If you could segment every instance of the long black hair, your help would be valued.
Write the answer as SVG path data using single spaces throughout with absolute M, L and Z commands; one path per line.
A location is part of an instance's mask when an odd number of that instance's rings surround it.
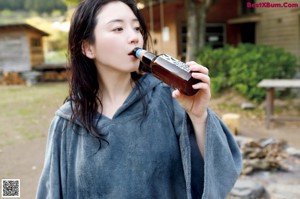
M 71 107 L 73 112 L 72 116 L 72 120 L 79 120 L 82 124 L 87 129 L 88 133 L 97 138 L 101 141 L 102 140 L 106 141 L 103 134 L 95 129 L 95 119 L 99 119 L 101 118 L 95 118 L 99 105 L 100 106 L 102 111 L 102 104 L 100 98 L 98 97 L 99 87 L 96 65 L 95 65 L 94 61 L 83 54 L 82 47 L 83 42 L 86 41 L 93 44 L 95 40 L 94 30 L 97 23 L 97 16 L 103 6 L 114 1 L 119 1 L 124 3 L 129 6 L 139 21 L 144 42 L 144 48 L 146 48 L 149 35 L 146 24 L 135 3 L 134 0 L 83 0 L 78 6 L 72 17 L 68 40 L 68 54 L 70 70 L 70 77 L 69 82 L 70 86 L 68 99 L 71 103 Z M 135 82 L 137 87 L 137 82 L 141 75 L 139 72 L 131 72 L 131 79 Z

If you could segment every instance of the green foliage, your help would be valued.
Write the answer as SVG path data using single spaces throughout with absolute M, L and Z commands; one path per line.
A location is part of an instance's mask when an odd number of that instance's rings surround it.
M 67 61 L 67 51 L 65 50 L 62 50 L 58 51 L 50 51 L 45 54 L 45 63 L 50 64 L 62 63 L 66 63 Z
M 64 1 L 67 5 L 71 5 L 70 6 L 79 4 L 80 0 L 64 0 Z
M 66 32 L 56 30 L 51 32 L 51 37 L 49 37 L 47 41 L 49 50 L 58 51 L 63 49 L 67 49 L 68 33 Z
M 44 13 L 42 12 L 50 13 L 54 10 L 58 10 L 65 11 L 67 10 L 67 7 L 64 1 L 62 0 L 1 0 L 0 3 L 0 10 L 8 9 L 9 10 L 15 10 L 31 11 L 35 11 L 39 13 Z
M 8 24 L 24 23 L 26 19 L 29 15 L 28 13 L 22 12 L 17 12 L 7 9 L 5 9 L 0 11 L 0 23 L 1 25 Z
M 6 9 L 13 10 L 20 10 L 24 9 L 24 6 L 23 1 L 25 0 L 0 0 L 0 10 Z
M 225 89 L 231 87 L 247 98 L 259 102 L 264 99 L 265 93 L 264 89 L 257 86 L 260 81 L 264 79 L 274 79 L 293 78 L 296 71 L 296 58 L 292 55 L 281 48 L 275 48 L 271 46 L 264 45 L 244 44 L 240 44 L 236 47 L 234 47 L 227 45 L 223 48 L 213 49 L 209 47 L 205 48 L 201 53 L 197 53 L 197 61 L 203 65 L 208 66 L 210 71 L 212 90 L 215 94 Z

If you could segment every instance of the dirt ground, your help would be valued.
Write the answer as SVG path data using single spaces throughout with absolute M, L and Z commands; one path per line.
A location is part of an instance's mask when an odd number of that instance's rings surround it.
M 29 140 L 19 140 L 14 144 L 5 146 L 0 149 L 0 177 L 7 179 L 21 179 L 21 198 L 26 199 L 34 199 L 39 178 L 43 165 L 47 133 L 46 131 L 42 137 Z M 271 128 L 266 130 L 265 126 L 264 119 L 259 116 L 246 113 L 240 111 L 241 117 L 240 125 L 240 130 L 239 134 L 245 136 L 256 138 L 268 138 L 272 137 L 276 139 L 282 139 L 286 140 L 288 144 L 296 148 L 300 149 L 300 122 L 272 123 Z M 217 114 L 221 115 L 227 112 L 232 112 L 232 109 L 228 108 L 223 109 L 218 106 L 225 101 L 228 101 L 227 98 L 222 98 L 212 99 L 211 108 L 216 111 Z M 242 99 L 235 99 L 239 105 Z M 49 117 L 52 117 L 53 112 L 49 113 Z M 287 182 L 296 183 L 291 179 Z M 299 179 L 299 172 L 295 176 Z M 279 178 L 284 179 L 281 175 Z M 234 99 L 234 96 L 230 97 Z M 280 198 L 284 199 L 284 197 Z
M 211 106 L 221 118 L 224 113 L 236 113 L 240 114 L 240 132 L 238 132 L 238 136 L 243 136 L 257 140 L 264 139 L 273 139 L 278 141 L 282 140 L 286 142 L 288 146 L 297 149 L 295 150 L 300 150 L 300 121 L 278 122 L 271 122 L 270 128 L 266 128 L 265 123 L 265 116 L 264 103 L 256 107 L 255 110 L 240 110 L 241 103 L 248 101 L 232 93 L 229 93 L 222 97 L 214 99 L 212 99 Z M 291 157 L 287 163 L 289 170 L 288 172 L 282 171 L 259 171 L 248 176 L 240 176 L 240 179 L 252 181 L 264 187 L 264 188 L 267 193 L 262 199 L 296 199 L 300 198 L 300 158 Z M 274 103 L 275 107 L 274 116 L 279 117 L 293 116 L 300 117 L 300 99 L 298 98 L 291 100 L 280 100 L 276 99 Z

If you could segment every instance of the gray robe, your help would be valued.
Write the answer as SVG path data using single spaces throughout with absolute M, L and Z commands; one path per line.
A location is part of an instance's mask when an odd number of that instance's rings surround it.
M 195 140 L 192 125 L 187 114 L 171 96 L 172 89 L 159 81 L 150 74 L 146 74 L 139 81 L 141 88 L 135 87 L 124 103 L 118 110 L 111 120 L 103 115 L 100 119 L 94 121 L 99 131 L 105 135 L 109 144 L 102 143 L 100 150 L 98 140 L 88 134 L 79 121 L 71 124 L 70 119 L 72 113 L 69 102 L 65 103 L 56 113 L 49 130 L 44 166 L 37 191 L 37 199 L 57 199 L 61 198 L 74 199 L 94 199 L 98 198 L 111 199 L 152 199 L 156 198 L 167 199 L 201 198 L 210 199 L 223 199 L 229 193 L 241 171 L 242 161 L 239 148 L 228 129 L 212 111 L 208 110 L 207 126 L 206 131 L 205 160 L 201 157 Z M 145 103 L 147 107 L 147 113 L 145 113 Z M 140 99 L 144 95 L 144 101 Z M 101 115 L 97 113 L 97 118 Z

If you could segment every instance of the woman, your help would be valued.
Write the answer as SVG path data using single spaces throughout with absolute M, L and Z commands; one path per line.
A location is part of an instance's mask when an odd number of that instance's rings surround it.
M 241 158 L 238 147 L 229 131 L 213 112 L 208 109 L 210 97 L 210 81 L 207 68 L 192 62 L 187 63 L 191 70 L 194 78 L 202 81 L 192 87 L 199 90 L 195 96 L 185 96 L 177 90 L 173 90 L 149 74 L 139 72 L 140 61 L 131 55 L 131 51 L 136 47 L 146 48 L 148 36 L 147 28 L 133 0 L 84 0 L 78 7 L 73 16 L 69 36 L 69 50 L 71 73 L 69 97 L 63 106 L 57 111 L 50 128 L 46 152 L 45 163 L 38 189 L 37 198 L 81 198 L 87 199 L 100 198 L 111 199 L 126 198 L 207 198 L 211 199 L 225 198 L 237 179 L 241 169 Z

